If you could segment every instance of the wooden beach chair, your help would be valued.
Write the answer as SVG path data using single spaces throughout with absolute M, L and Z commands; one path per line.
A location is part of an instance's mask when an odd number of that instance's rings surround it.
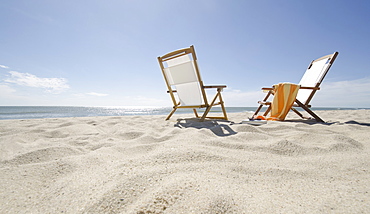
M 216 119 L 222 119 L 227 120 L 227 115 L 221 93 L 225 85 L 204 86 L 200 74 L 195 51 L 194 46 L 190 46 L 189 48 L 180 49 L 166 54 L 157 58 L 163 74 L 168 91 L 173 103 L 173 109 L 167 117 L 166 120 L 170 119 L 170 118 L 178 108 L 192 108 L 196 117 L 203 121 L 207 118 Z M 212 107 L 220 104 L 223 116 L 217 117 L 208 117 L 207 115 L 210 111 Z M 216 89 L 217 91 L 211 102 L 208 101 L 205 89 Z M 203 115 L 200 117 L 197 112 L 196 108 L 205 108 Z
M 298 85 L 300 86 L 293 105 L 291 109 L 303 119 L 309 119 L 303 116 L 295 107 L 299 107 L 303 109 L 314 118 L 319 122 L 325 122 L 309 108 L 311 108 L 310 102 L 315 94 L 317 90 L 320 90 L 320 86 L 324 78 L 328 72 L 331 66 L 334 62 L 339 52 L 333 52 L 335 53 L 324 56 L 312 61 L 309 65 L 306 71 Z M 267 110 L 264 112 L 263 116 L 266 116 L 271 110 L 271 106 L 272 102 L 268 101 L 270 96 L 274 94 L 273 88 L 262 88 L 263 91 L 267 91 L 267 94 L 263 100 L 258 102 L 260 104 L 253 116 L 255 118 L 264 105 L 268 106 Z

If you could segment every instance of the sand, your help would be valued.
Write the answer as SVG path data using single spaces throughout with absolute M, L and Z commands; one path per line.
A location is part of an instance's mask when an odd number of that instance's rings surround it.
M 230 121 L 209 120 L 202 122 L 191 119 L 192 115 L 175 115 L 168 121 L 164 120 L 165 116 L 136 116 L 14 120 L 0 120 L 0 213 L 370 213 L 370 110 L 342 110 L 338 111 L 316 111 L 327 123 L 325 124 L 300 120 L 290 113 L 286 122 L 269 121 L 266 125 L 257 126 L 239 123 L 252 113 L 229 113 Z

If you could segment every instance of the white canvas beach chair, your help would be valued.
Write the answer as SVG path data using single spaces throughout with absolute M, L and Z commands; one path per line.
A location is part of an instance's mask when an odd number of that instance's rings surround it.
M 331 66 L 334 62 L 339 52 L 333 52 L 335 53 L 324 56 L 312 61 L 309 65 L 306 71 L 298 85 L 300 86 L 293 105 L 294 106 L 290 109 L 304 119 L 308 119 L 305 117 L 296 109 L 293 107 L 300 107 L 304 110 L 319 122 L 325 122 L 309 108 L 311 108 L 310 102 L 315 94 L 317 90 L 320 90 L 320 86 L 322 82 L 329 70 Z M 273 88 L 262 88 L 263 91 L 267 91 L 267 95 L 263 100 L 258 102 L 260 105 L 255 112 L 253 117 L 255 118 L 264 105 L 268 106 L 267 110 L 264 112 L 263 116 L 265 116 L 270 112 L 272 103 L 268 100 L 270 96 L 274 94 Z
M 167 87 L 169 93 L 173 103 L 173 109 L 167 117 L 166 120 L 170 119 L 170 118 L 178 108 L 192 108 L 196 117 L 203 121 L 207 118 L 216 119 L 222 119 L 227 120 L 227 116 L 223 100 L 221 94 L 222 90 L 227 87 L 223 85 L 204 86 L 201 78 L 194 47 L 190 45 L 190 47 L 174 51 L 159 57 L 158 59 Z M 217 117 L 211 117 L 207 116 L 212 107 L 220 104 L 223 116 Z M 207 95 L 204 89 L 213 89 L 211 88 L 218 90 L 210 103 L 207 99 Z M 205 108 L 204 114 L 200 117 L 197 112 L 196 108 Z

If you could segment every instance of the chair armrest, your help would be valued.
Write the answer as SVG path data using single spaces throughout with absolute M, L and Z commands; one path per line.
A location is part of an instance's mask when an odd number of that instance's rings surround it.
M 211 86 L 204 86 L 204 88 L 225 88 L 228 86 L 224 85 L 215 85 Z
M 267 88 L 263 87 L 265 88 L 260 89 L 264 91 L 273 90 L 273 88 L 271 87 Z
M 258 101 L 259 104 L 264 105 L 271 105 L 271 102 L 267 101 Z
M 310 87 L 300 86 L 300 89 L 305 89 L 316 90 L 320 90 L 320 88 L 318 87 Z
M 220 89 L 228 87 L 225 85 L 214 85 L 212 86 L 204 86 L 202 87 L 207 89 L 210 88 L 215 88 Z M 172 90 L 172 92 L 178 92 L 176 90 Z M 167 92 L 168 93 L 169 93 L 168 89 Z
M 300 89 L 307 89 L 316 90 L 320 90 L 320 88 L 318 87 L 310 87 L 300 86 Z M 265 87 L 261 89 L 265 91 L 272 90 L 274 89 L 271 87 L 269 88 Z

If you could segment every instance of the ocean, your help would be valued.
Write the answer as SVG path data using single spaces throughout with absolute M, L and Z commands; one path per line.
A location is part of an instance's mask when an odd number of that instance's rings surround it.
M 107 116 L 151 115 L 167 115 L 172 109 L 172 107 L 142 107 L 140 106 L 136 107 L 132 106 L 122 107 L 93 107 L 71 106 L 0 106 L 0 120 L 23 119 L 57 118 L 72 117 L 84 117 Z M 239 112 L 254 112 L 257 107 L 227 107 L 226 109 L 228 113 Z M 311 108 L 314 110 L 354 110 L 357 108 Z M 192 109 L 178 109 L 175 114 L 192 113 Z M 214 107 L 210 112 L 221 112 L 221 109 L 218 107 Z

